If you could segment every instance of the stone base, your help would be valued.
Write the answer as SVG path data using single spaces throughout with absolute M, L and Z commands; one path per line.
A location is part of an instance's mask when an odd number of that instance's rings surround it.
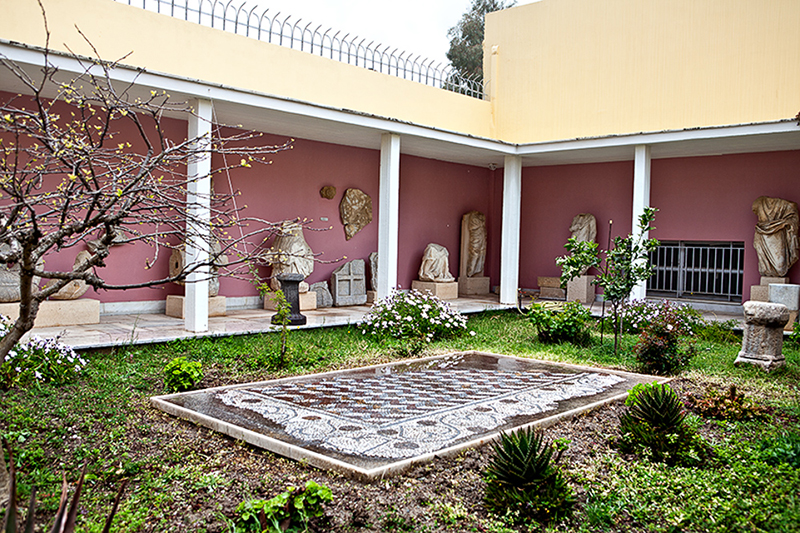
M 166 308 L 165 315 L 181 319 L 185 318 L 185 296 L 179 296 L 171 295 L 166 297 Z M 226 316 L 226 297 L 222 296 L 217 296 L 208 298 L 208 317 L 222 316 Z
M 299 293 L 299 301 L 300 311 L 317 310 L 317 293 L 314 291 L 305 292 Z M 269 294 L 264 299 L 264 310 L 276 310 L 276 305 Z
M 98 324 L 100 320 L 100 304 L 99 300 L 84 298 L 73 300 L 49 300 L 41 303 L 33 327 L 45 327 L 66 326 L 90 324 Z M 19 315 L 19 302 L 12 302 L 8 303 L 0 303 L 0 314 L 15 320 Z
M 566 293 L 565 289 L 544 286 L 540 287 L 540 292 L 539 297 L 543 299 L 564 300 L 566 299 Z
M 424 282 L 426 281 L 412 280 L 412 289 L 416 290 L 424 294 L 428 293 L 441 299 L 446 300 L 458 298 L 459 290 L 459 286 L 458 282 Z
M 366 290 L 367 298 L 367 304 L 374 304 L 377 299 L 377 291 L 369 290 L 367 292 Z
M 560 277 L 538 277 L 537 280 L 538 286 L 541 288 L 561 288 L 560 281 Z
M 458 278 L 458 291 L 459 295 L 484 295 L 490 293 L 490 278 L 485 276 L 467 277 L 462 276 Z
M 740 352 L 734 363 L 735 366 L 740 366 L 744 364 L 749 364 L 757 366 L 766 371 L 769 372 L 785 366 L 785 358 L 781 355 L 778 357 L 767 357 L 761 358 Z
M 593 283 L 595 276 L 583 275 L 585 276 L 580 276 L 568 282 L 566 292 L 566 297 L 567 301 L 577 301 L 586 304 L 592 304 L 595 299 L 595 287 Z
M 750 293 L 750 300 L 752 301 L 769 302 L 769 285 L 752 285 Z
M 770 284 L 785 284 L 789 282 L 789 277 L 772 277 L 762 276 L 760 279 L 760 285 L 768 286 Z

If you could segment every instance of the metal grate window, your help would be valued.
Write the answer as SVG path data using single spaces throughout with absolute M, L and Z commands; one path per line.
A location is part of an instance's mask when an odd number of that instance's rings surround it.
M 744 270 L 744 242 L 709 242 L 663 241 L 657 249 L 650 254 L 650 261 L 654 268 L 654 275 L 648 280 L 647 289 L 649 295 L 698 298 L 712 300 L 741 301 Z

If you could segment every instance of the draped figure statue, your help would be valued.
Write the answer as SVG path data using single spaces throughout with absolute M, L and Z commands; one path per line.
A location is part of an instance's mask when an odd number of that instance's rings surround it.
M 755 227 L 754 245 L 758 258 L 760 275 L 770 277 L 785 277 L 789 269 L 798 259 L 798 207 L 796 203 L 784 199 L 761 196 L 754 201 L 751 208 L 758 218 L 758 222 Z

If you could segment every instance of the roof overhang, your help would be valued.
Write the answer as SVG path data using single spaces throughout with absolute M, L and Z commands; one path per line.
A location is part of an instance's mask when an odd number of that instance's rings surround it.
M 201 98 L 213 100 L 217 122 L 224 124 L 290 137 L 371 149 L 380 149 L 381 134 L 388 132 L 401 135 L 401 154 L 484 167 L 503 167 L 505 156 L 520 155 L 525 167 L 634 160 L 635 145 L 651 145 L 651 158 L 687 157 L 800 149 L 800 128 L 794 120 L 755 124 L 726 126 L 525 144 L 516 144 L 472 136 L 345 109 L 338 109 L 261 93 L 119 65 L 111 71 L 113 82 L 128 86 L 131 96 L 148 96 L 151 90 L 168 91 L 173 102 Z M 30 72 L 37 72 L 43 61 L 43 49 L 0 39 L 0 54 Z M 92 60 L 50 52 L 49 59 L 65 77 L 83 73 Z M 0 72 L 0 91 L 21 92 L 24 87 L 7 72 Z

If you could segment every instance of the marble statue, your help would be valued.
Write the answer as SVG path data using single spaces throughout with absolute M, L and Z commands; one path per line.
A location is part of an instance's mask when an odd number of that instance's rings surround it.
M 758 257 L 760 275 L 770 277 L 785 277 L 789 269 L 798 259 L 798 207 L 796 203 L 784 199 L 761 196 L 755 200 L 752 206 L 752 211 L 759 217 L 755 228 L 754 247 Z
M 270 281 L 271 289 L 278 291 L 281 287 L 276 275 L 286 273 L 300 273 L 305 279 L 314 271 L 314 253 L 304 238 L 302 225 L 294 221 L 287 221 L 282 224 L 281 232 L 276 238 L 272 246 L 265 255 L 265 259 L 272 267 L 272 277 Z M 299 292 L 306 292 L 308 288 L 307 284 L 303 283 Z
M 89 287 L 84 280 L 72 280 L 68 283 L 57 292 L 50 296 L 51 299 L 60 300 L 71 300 L 79 298 L 86 293 Z M 73 267 L 74 268 L 87 260 L 91 257 L 91 252 L 84 250 L 77 254 Z M 49 283 L 53 283 L 57 280 L 54 280 Z
M 21 297 L 20 278 L 20 265 L 16 263 L 12 265 L 0 264 L 0 302 L 6 303 L 19 301 Z M 13 249 L 9 244 L 3 243 L 0 248 L 3 253 L 10 253 Z M 38 288 L 41 278 L 35 276 L 32 281 L 34 290 Z M 37 267 L 41 270 L 45 262 L 41 258 Z
M 456 279 L 449 273 L 449 252 L 445 247 L 431 242 L 427 246 L 423 255 L 422 263 L 419 272 L 419 280 L 433 282 L 452 282 Z
M 575 238 L 576 242 L 595 242 L 597 233 L 595 216 L 589 213 L 580 213 L 574 217 L 570 226 L 571 238 Z M 588 272 L 588 267 L 581 270 L 580 275 L 583 276 Z
M 340 214 L 341 220 L 344 226 L 346 240 L 349 240 L 373 220 L 373 209 L 371 197 L 359 189 L 354 188 L 350 188 L 345 191 L 340 204 Z
M 484 214 L 478 211 L 470 211 L 462 217 L 462 237 L 465 241 L 462 246 L 466 251 L 466 266 L 465 276 L 470 277 L 483 276 L 484 272 L 485 260 L 487 248 L 487 240 L 486 219 Z M 468 232 L 466 236 L 463 233 L 464 231 Z

